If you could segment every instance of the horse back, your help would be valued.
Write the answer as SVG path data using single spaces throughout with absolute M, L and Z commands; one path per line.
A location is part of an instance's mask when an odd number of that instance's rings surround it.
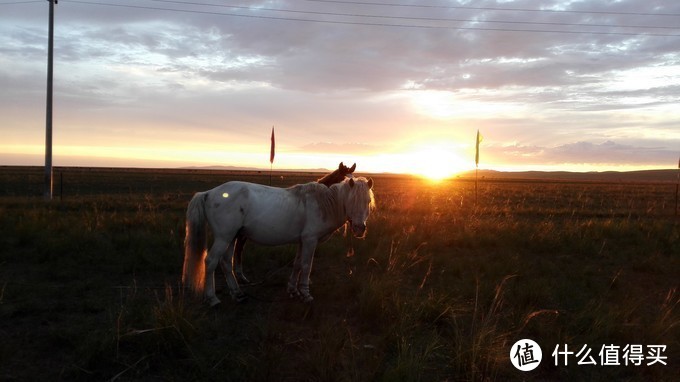
M 213 209 L 214 229 L 223 229 L 231 234 L 239 232 L 252 240 L 261 244 L 273 245 L 299 242 L 303 230 L 308 221 L 308 212 L 305 207 L 307 203 L 305 194 L 300 187 L 293 187 L 286 189 L 279 188 L 245 182 L 233 181 L 217 187 L 210 192 L 210 199 L 206 207 Z

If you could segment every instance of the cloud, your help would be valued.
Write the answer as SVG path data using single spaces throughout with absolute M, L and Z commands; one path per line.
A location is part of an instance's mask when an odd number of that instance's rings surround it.
M 577 142 L 558 146 L 551 149 L 546 152 L 547 159 L 555 163 L 586 163 L 627 164 L 644 164 L 655 165 L 665 163 L 671 163 L 678 152 L 662 147 L 646 147 L 618 144 L 612 141 L 606 141 L 600 144 L 596 144 L 589 142 Z
M 299 148 L 300 151 L 318 153 L 329 153 L 327 152 L 335 153 L 358 154 L 368 154 L 381 151 L 381 147 L 373 145 L 361 143 L 343 143 L 321 142 L 317 142 L 304 145 Z
M 617 22 L 627 25 L 650 24 L 649 17 L 607 15 L 600 18 L 591 14 L 505 12 L 493 9 L 496 2 L 481 2 L 478 9 L 489 5 L 488 10 L 444 10 L 440 15 L 418 9 L 380 7 L 370 10 L 357 5 L 332 12 L 362 14 L 385 14 L 391 17 L 423 16 L 470 21 L 444 23 L 455 27 L 504 29 L 507 31 L 439 29 L 366 26 L 347 26 L 319 23 L 182 13 L 65 3 L 61 5 L 58 54 L 62 62 L 89 61 L 133 66 L 163 63 L 163 70 L 183 73 L 210 81 L 224 82 L 267 83 L 281 89 L 314 93 L 362 90 L 377 92 L 397 91 L 409 82 L 423 89 L 457 91 L 464 89 L 501 89 L 512 87 L 545 89 L 546 101 L 551 102 L 557 93 L 550 89 L 567 88 L 567 94 L 598 85 L 602 77 L 614 72 L 642 66 L 654 66 L 667 59 L 667 55 L 678 55 L 674 45 L 666 38 L 620 35 L 580 35 L 538 32 L 510 32 L 515 29 L 579 31 L 584 28 L 560 25 L 591 23 L 613 26 L 594 28 L 596 32 L 627 31 L 616 27 Z M 255 10 L 258 3 L 244 3 L 254 8 L 251 12 L 226 8 L 200 8 L 204 11 L 236 13 L 252 16 L 287 16 L 283 14 Z M 590 1 L 587 10 L 633 9 L 636 4 L 605 5 Z M 263 7 L 300 9 L 300 5 L 283 2 L 262 2 Z M 680 12 L 680 6 L 664 4 L 657 12 Z M 401 21 L 402 24 L 439 25 L 443 23 L 419 21 Z M 510 24 L 519 20 L 545 24 L 524 25 Z M 545 1 L 542 8 L 558 6 L 556 2 Z M 399 24 L 401 19 L 386 19 L 385 23 Z M 321 5 L 309 5 L 312 12 Z M 505 21 L 509 23 L 483 23 L 489 21 Z M 519 8 L 522 2 L 515 2 L 512 7 Z M 326 19 L 345 19 L 326 15 Z M 538 6 L 534 1 L 527 8 Z
M 660 166 L 671 165 L 677 159 L 678 151 L 661 146 L 649 147 L 621 144 L 611 141 L 606 141 L 598 144 L 582 141 L 549 147 L 533 146 L 526 146 L 517 144 L 504 146 L 493 146 L 486 148 L 495 161 L 502 163 L 506 162 L 542 165 L 569 164 L 632 165 L 630 164 Z
M 105 141 L 133 134 L 141 141 L 178 139 L 180 145 L 201 145 L 204 141 L 243 145 L 256 144 L 273 124 L 281 131 L 281 145 L 296 150 L 364 153 L 391 150 L 423 136 L 433 140 L 456 139 L 480 127 L 499 157 L 530 163 L 576 163 L 582 161 L 618 161 L 622 163 L 663 163 L 680 143 L 676 130 L 680 120 L 675 110 L 680 102 L 680 60 L 676 38 L 649 34 L 678 34 L 674 18 L 647 14 L 680 14 L 680 2 L 628 0 L 615 2 L 588 1 L 570 2 L 554 0 L 501 2 L 486 0 L 466 4 L 476 9 L 409 7 L 290 1 L 247 1 L 229 2 L 249 9 L 124 0 L 112 6 L 59 2 L 55 37 L 55 115 L 59 121 L 59 139 Z M 43 3 L 3 6 L 0 18 L 0 112 L 6 117 L 1 128 L 24 127 L 44 103 L 46 47 L 46 8 Z M 258 18 L 270 17 L 403 25 L 399 26 L 348 25 Z M 196 13 L 134 8 L 125 6 L 200 10 Z M 262 8 L 297 10 L 316 14 L 272 12 Z M 522 12 L 529 8 L 581 12 Z M 328 13 L 361 14 L 386 17 L 347 17 Z M 209 13 L 228 13 L 251 17 L 226 16 Z M 19 138 L 22 129 L 11 134 Z

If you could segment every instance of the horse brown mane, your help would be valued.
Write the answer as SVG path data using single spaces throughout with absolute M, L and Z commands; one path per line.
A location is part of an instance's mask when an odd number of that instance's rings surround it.
M 328 174 L 317 180 L 317 182 L 323 184 L 328 187 L 336 183 L 339 183 L 343 181 L 347 175 L 351 175 L 355 171 L 356 167 L 356 163 L 351 167 L 347 167 L 341 161 L 337 169 L 329 174 Z

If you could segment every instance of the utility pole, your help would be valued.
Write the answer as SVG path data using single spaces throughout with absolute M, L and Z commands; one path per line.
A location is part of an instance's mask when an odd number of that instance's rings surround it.
M 49 3 L 49 19 L 48 42 L 47 86 L 46 107 L 46 134 L 45 157 L 45 183 L 44 198 L 48 201 L 52 200 L 53 194 L 53 185 L 52 152 L 52 128 L 53 80 L 53 45 L 54 23 L 54 5 L 58 3 L 58 0 L 47 0 Z

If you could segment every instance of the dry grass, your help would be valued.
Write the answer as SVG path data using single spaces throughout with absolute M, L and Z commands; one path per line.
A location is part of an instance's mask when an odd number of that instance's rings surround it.
M 257 284 L 244 288 L 252 299 L 243 305 L 226 302 L 217 310 L 207 309 L 180 288 L 184 209 L 193 191 L 206 189 L 238 175 L 205 173 L 96 172 L 68 173 L 68 192 L 63 201 L 45 204 L 38 198 L 16 196 L 33 186 L 15 173 L 1 173 L 0 209 L 0 379 L 32 380 L 445 380 L 486 381 L 516 379 L 540 380 L 581 379 L 671 380 L 678 374 L 676 366 L 606 367 L 554 367 L 547 363 L 530 373 L 520 373 L 509 363 L 509 346 L 520 338 L 532 338 L 542 346 L 546 361 L 556 344 L 600 346 L 604 344 L 664 344 L 672 366 L 680 359 L 680 297 L 677 291 L 677 276 L 680 272 L 680 237 L 678 220 L 669 214 L 674 188 L 661 184 L 619 184 L 564 182 L 482 182 L 476 204 L 473 184 L 460 180 L 431 186 L 411 178 L 375 177 L 378 208 L 370 219 L 367 240 L 353 241 L 355 256 L 347 257 L 347 240 L 338 234 L 319 247 L 312 277 L 315 302 L 310 306 L 286 299 L 285 282 L 294 252 L 292 247 L 268 248 L 250 245 L 246 248 L 245 271 Z M 281 185 L 318 178 L 305 174 L 275 179 Z M 250 180 L 269 182 L 260 174 L 247 174 Z

